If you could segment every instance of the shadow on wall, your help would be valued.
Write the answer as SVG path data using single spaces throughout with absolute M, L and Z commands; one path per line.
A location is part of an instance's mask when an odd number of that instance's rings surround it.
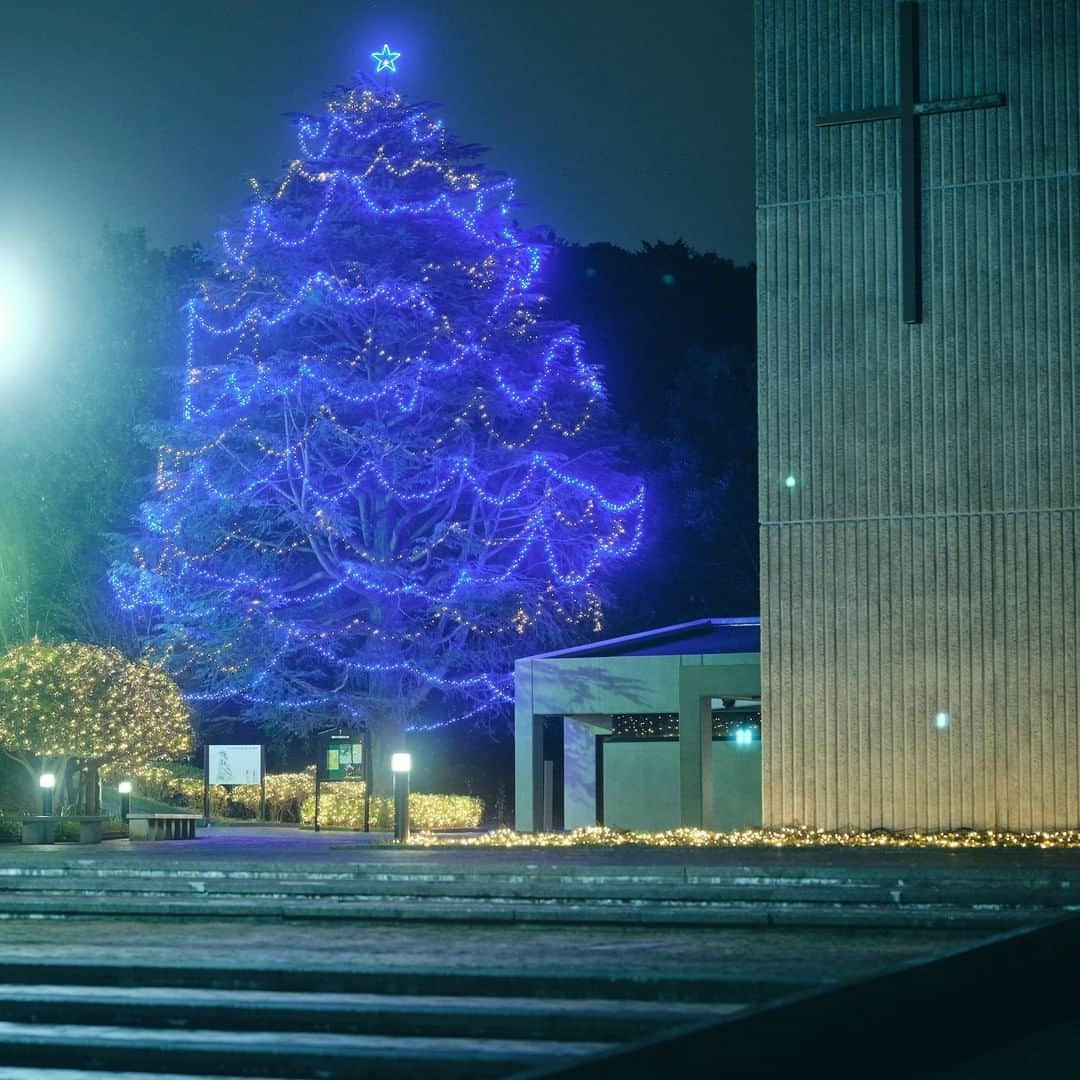
M 614 673 L 610 665 L 563 661 L 535 661 L 533 665 L 533 713 L 538 714 L 610 714 L 624 712 L 646 712 L 662 710 L 663 706 L 657 703 L 658 692 L 655 682 L 633 676 Z

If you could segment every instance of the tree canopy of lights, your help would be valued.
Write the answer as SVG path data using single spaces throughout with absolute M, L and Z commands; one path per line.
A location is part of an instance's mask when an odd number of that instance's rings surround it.
M 57 788 L 63 790 L 71 764 L 96 771 L 103 766 L 132 767 L 148 762 L 180 757 L 192 748 L 192 733 L 188 709 L 175 682 L 164 672 L 143 661 L 129 661 L 117 649 L 78 643 L 47 644 L 35 639 L 12 648 L 0 655 L 0 748 L 36 777 L 38 766 L 46 764 L 58 774 Z
M 477 149 L 457 142 L 428 110 L 362 76 L 359 85 L 329 100 L 325 113 L 297 119 L 299 154 L 273 186 L 252 181 L 251 201 L 238 228 L 221 234 L 221 268 L 187 303 L 186 366 L 178 418 L 163 429 L 154 494 L 142 507 L 135 558 L 113 567 L 110 577 L 121 607 L 145 619 L 146 642 L 184 685 L 187 701 L 297 730 L 328 719 L 369 724 L 387 749 L 404 729 L 491 718 L 511 703 L 512 658 L 601 630 L 605 570 L 634 553 L 643 534 L 644 489 L 587 428 L 604 407 L 604 387 L 574 327 L 546 317 L 540 285 L 546 249 L 513 223 L 514 183 L 480 164 Z M 439 711 L 418 722 L 419 708 L 430 697 Z

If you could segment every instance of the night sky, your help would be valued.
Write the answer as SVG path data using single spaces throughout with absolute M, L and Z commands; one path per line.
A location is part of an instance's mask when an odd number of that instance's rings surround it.
M 146 226 L 153 243 L 165 246 L 202 240 L 236 219 L 251 175 L 273 178 L 293 152 L 293 131 L 282 113 L 319 109 L 323 91 L 371 69 L 368 53 L 386 41 L 402 53 L 396 83 L 411 99 L 439 101 L 448 127 L 460 137 L 492 148 L 486 160 L 518 178 L 522 222 L 547 224 L 567 239 L 583 242 L 606 240 L 634 249 L 643 241 L 682 239 L 743 263 L 753 258 L 752 0 L 367 0 L 231 0 L 213 3 L 170 0 L 108 0 L 74 3 L 43 2 L 5 6 L 0 42 L 0 124 L 4 133 L 0 177 L 0 244 L 13 251 L 46 244 L 86 251 L 102 227 Z

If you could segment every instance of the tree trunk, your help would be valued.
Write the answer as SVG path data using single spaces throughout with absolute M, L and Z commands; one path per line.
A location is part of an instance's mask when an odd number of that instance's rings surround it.
M 85 770 L 85 798 L 81 812 L 88 815 L 99 815 L 101 811 L 100 771 L 98 761 L 86 763 Z
M 372 727 L 372 760 L 373 794 L 388 796 L 393 794 L 393 780 L 391 768 L 391 755 L 406 749 L 405 724 L 403 717 L 391 714 L 383 716 Z

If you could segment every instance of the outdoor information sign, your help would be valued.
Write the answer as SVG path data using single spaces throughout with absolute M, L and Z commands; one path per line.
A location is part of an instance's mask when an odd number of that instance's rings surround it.
M 220 785 L 228 787 L 239 784 L 260 786 L 260 805 L 259 820 L 265 820 L 265 747 L 260 744 L 241 744 L 237 745 L 205 745 L 204 750 L 204 819 L 208 822 L 210 805 L 209 792 L 210 785 Z
M 319 732 L 315 790 L 315 810 L 314 829 L 319 832 L 320 789 L 323 782 L 365 781 L 364 798 L 364 831 L 370 831 L 370 778 L 368 774 L 368 765 L 370 761 L 369 736 L 366 731 L 349 732 L 339 729 L 332 731 Z
M 263 747 L 259 745 L 212 745 L 207 747 L 209 775 L 208 783 L 218 785 L 247 784 L 259 784 L 262 778 Z
M 345 736 L 346 737 L 331 736 L 326 751 L 325 773 L 323 779 L 327 781 L 360 780 L 365 779 L 364 768 L 364 745 L 361 737 Z

